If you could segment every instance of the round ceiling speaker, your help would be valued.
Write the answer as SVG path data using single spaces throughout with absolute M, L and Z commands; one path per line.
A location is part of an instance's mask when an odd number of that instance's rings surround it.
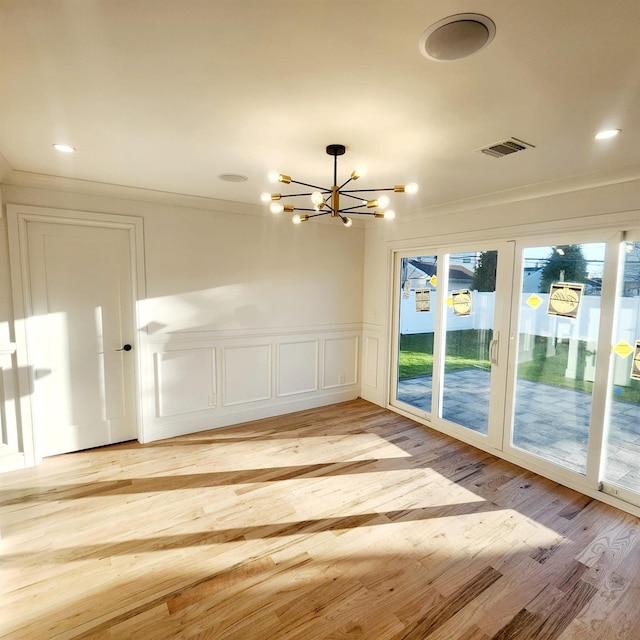
M 454 61 L 470 56 L 484 48 L 494 39 L 496 29 L 495 24 L 487 17 L 479 14 L 468 13 L 452 15 L 437 22 L 424 32 L 419 42 L 419 50 L 422 55 L 432 60 L 439 61 Z

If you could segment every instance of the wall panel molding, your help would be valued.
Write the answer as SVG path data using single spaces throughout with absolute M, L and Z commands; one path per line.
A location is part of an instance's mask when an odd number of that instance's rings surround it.
M 387 402 L 389 375 L 386 366 L 386 355 L 387 349 L 383 326 L 368 323 L 363 324 L 362 373 L 361 398 L 385 407 Z
M 205 348 L 203 349 L 177 349 L 155 353 L 155 390 L 157 417 L 163 417 L 207 410 L 217 405 L 216 376 L 216 348 Z
M 282 342 L 278 344 L 277 357 L 277 396 L 282 397 L 318 391 L 319 340 L 311 341 Z
M 323 342 L 323 388 L 327 389 L 358 384 L 358 344 L 359 336 L 325 338 Z
M 362 384 L 372 388 L 377 389 L 379 376 L 378 369 L 378 357 L 379 341 L 377 337 L 371 336 L 364 336 L 364 342 L 363 355 L 364 359 Z
M 270 399 L 272 391 L 271 354 L 271 344 L 257 345 L 229 346 L 223 348 L 223 406 L 229 406 L 256 402 Z
M 147 393 L 144 408 L 144 441 L 149 442 L 160 439 L 268 417 L 354 399 L 360 395 L 360 353 L 361 325 L 350 324 L 323 328 L 314 332 L 308 327 L 286 333 L 282 327 L 272 334 L 208 331 L 149 334 L 143 357 L 145 376 L 153 393 Z

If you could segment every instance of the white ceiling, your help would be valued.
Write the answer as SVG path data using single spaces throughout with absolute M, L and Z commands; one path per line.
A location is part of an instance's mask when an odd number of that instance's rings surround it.
M 413 209 L 579 176 L 611 179 L 640 167 L 640 0 L 0 0 L 0 152 L 13 170 L 244 202 L 258 202 L 260 192 L 269 189 L 265 173 L 274 168 L 302 181 L 331 186 L 333 161 L 324 153 L 327 143 L 346 144 L 348 153 L 339 160 L 339 178 L 363 163 L 369 172 L 357 185 L 363 189 L 413 181 L 421 183 L 418 196 L 397 196 L 396 210 Z M 445 64 L 428 60 L 417 51 L 422 31 L 447 15 L 473 11 L 488 15 L 497 25 L 493 44 L 469 58 Z M 473 150 L 513 136 L 535 145 L 534 149 L 496 160 Z M 596 142 L 592 136 L 602 128 L 623 129 L 618 139 Z M 217 178 L 225 172 L 247 175 L 246 183 L 227 183 Z M 59 141 L 75 146 L 77 153 L 64 155 L 51 147 Z

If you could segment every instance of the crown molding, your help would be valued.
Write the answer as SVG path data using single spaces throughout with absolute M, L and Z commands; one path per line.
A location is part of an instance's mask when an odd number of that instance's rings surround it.
M 8 186 L 55 191 L 97 197 L 134 201 L 146 204 L 156 204 L 238 215 L 250 215 L 280 222 L 284 219 L 265 212 L 264 204 L 236 202 L 205 197 L 97 182 L 14 170 L 8 171 L 1 183 Z M 335 221 L 328 219 L 315 220 L 313 224 L 335 225 Z M 364 221 L 355 218 L 353 228 L 364 230 Z
M 525 186 L 475 197 L 441 203 L 418 209 L 403 212 L 398 222 L 409 222 L 415 220 L 422 220 L 427 217 L 432 217 L 494 207 L 512 203 L 536 199 L 640 180 L 640 164 L 634 164 L 605 171 L 583 174 Z
M 99 197 L 120 199 L 203 210 L 264 217 L 265 213 L 264 206 L 260 204 L 236 202 L 205 197 L 119 185 L 13 170 L 0 154 L 0 175 L 2 184 L 19 187 L 51 190 Z M 482 195 L 476 197 L 440 203 L 402 212 L 394 221 L 402 223 L 443 215 L 493 207 L 567 193 L 640 180 L 640 164 L 634 164 L 605 171 L 583 174 Z M 379 228 L 381 221 L 364 220 L 354 217 L 354 226 L 362 228 Z M 331 221 L 319 220 L 314 223 L 330 223 Z
M 154 190 L 50 175 L 11 170 L 4 177 L 2 181 L 5 185 L 28 188 L 42 189 L 109 198 L 184 207 L 205 210 L 248 215 L 264 216 L 264 207 L 256 204 L 227 201 L 206 197 Z

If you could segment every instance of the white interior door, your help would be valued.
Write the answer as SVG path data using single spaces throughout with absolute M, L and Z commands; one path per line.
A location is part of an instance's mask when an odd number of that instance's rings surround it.
M 129 232 L 125 229 L 66 223 L 28 221 L 26 227 L 28 255 L 27 264 L 30 297 L 27 322 L 27 348 L 34 379 L 32 407 L 38 455 L 48 456 L 137 438 L 134 351 L 122 348 L 134 344 L 134 319 Z

